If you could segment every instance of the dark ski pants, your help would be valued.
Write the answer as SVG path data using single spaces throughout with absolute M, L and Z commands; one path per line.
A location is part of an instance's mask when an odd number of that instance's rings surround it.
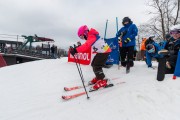
M 96 77 L 98 80 L 103 79 L 104 79 L 105 75 L 106 74 L 104 74 L 102 69 L 106 62 L 110 53 L 97 53 L 94 58 L 91 64 L 92 67 Z
M 173 68 L 175 68 L 177 59 L 177 55 L 171 55 L 167 60 Z
M 143 60 L 144 62 L 145 58 L 145 53 L 146 51 L 145 50 L 141 50 L 141 60 Z
M 167 60 L 170 64 L 171 65 L 171 69 L 166 68 L 166 74 L 173 74 L 175 70 L 177 58 L 177 55 L 172 55 L 168 58 L 167 59 Z
M 134 50 L 133 55 L 133 61 L 137 60 L 136 59 L 136 55 L 137 51 Z
M 128 63 L 130 67 L 133 67 L 134 65 L 133 59 L 134 51 L 134 46 L 131 46 L 127 47 L 122 47 L 120 52 L 121 60 L 121 65 L 125 67 Z M 127 61 L 126 59 L 127 57 Z

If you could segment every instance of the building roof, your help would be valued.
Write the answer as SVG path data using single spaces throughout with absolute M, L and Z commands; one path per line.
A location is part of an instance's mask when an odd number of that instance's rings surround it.
M 17 44 L 17 43 L 21 44 L 24 43 L 20 41 L 16 41 L 4 40 L 0 40 L 0 43 L 13 44 Z

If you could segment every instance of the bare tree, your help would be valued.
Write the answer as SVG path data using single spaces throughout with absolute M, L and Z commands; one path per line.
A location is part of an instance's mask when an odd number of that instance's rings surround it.
M 180 0 L 149 0 L 148 4 L 146 5 L 152 8 L 153 8 L 148 14 L 153 16 L 146 25 L 146 27 L 151 27 L 147 29 L 149 29 L 158 35 L 161 36 L 162 36 L 163 40 L 165 38 L 165 34 L 169 32 L 170 25 L 171 26 L 177 24 L 180 22 L 180 16 L 179 18 L 180 10 Z M 162 37 L 158 37 L 160 38 Z
M 139 33 L 138 37 L 139 39 L 138 43 L 141 43 L 142 42 L 142 38 L 148 38 L 152 35 L 155 35 L 156 36 L 156 40 L 155 38 L 156 42 L 157 42 L 163 39 L 161 35 L 157 32 L 153 25 L 151 25 L 148 23 L 144 24 L 140 24 L 142 25 L 138 26 L 138 32 L 139 30 L 138 34 Z

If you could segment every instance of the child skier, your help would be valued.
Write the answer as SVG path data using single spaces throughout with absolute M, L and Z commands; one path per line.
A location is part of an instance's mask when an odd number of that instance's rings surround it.
M 107 43 L 106 44 L 103 38 L 100 38 L 99 34 L 96 30 L 92 28 L 89 30 L 87 26 L 85 24 L 78 29 L 78 37 L 83 40 L 86 40 L 86 42 L 80 46 L 76 47 L 77 48 L 72 48 L 70 49 L 70 53 L 73 55 L 78 52 L 84 52 L 91 48 L 92 45 L 93 49 L 93 52 L 96 53 L 97 53 L 92 61 L 91 65 L 93 69 L 93 71 L 96 77 L 91 80 L 88 84 L 90 85 L 94 85 L 90 88 L 90 92 L 93 91 L 97 90 L 102 87 L 108 87 L 113 86 L 113 85 L 108 78 L 105 78 L 105 74 L 103 72 L 102 68 L 105 64 L 111 51 L 111 50 Z

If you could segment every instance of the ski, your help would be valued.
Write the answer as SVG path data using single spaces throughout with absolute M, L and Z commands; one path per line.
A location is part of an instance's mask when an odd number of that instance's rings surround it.
M 83 92 L 75 94 L 72 95 L 62 96 L 62 99 L 67 100 L 75 98 L 83 95 L 87 93 L 86 92 Z
M 72 87 L 64 87 L 65 92 L 66 91 L 70 91 L 83 88 L 83 86 L 74 86 Z M 119 78 L 114 78 L 110 80 L 115 80 Z M 85 85 L 85 87 L 91 86 L 89 85 Z
M 83 88 L 83 86 L 76 86 L 72 87 L 64 87 L 65 92 L 66 91 L 70 91 L 78 89 Z M 88 87 L 90 85 L 85 85 L 85 87 Z
M 103 88 L 113 87 L 114 85 L 115 84 L 110 84 L 105 87 Z M 90 89 L 89 92 L 97 91 L 99 89 L 95 90 Z
M 86 92 L 82 92 L 78 93 L 71 95 L 63 95 L 62 98 L 64 100 L 68 100 L 82 96 L 86 94 Z M 114 85 L 117 85 L 125 83 L 127 82 L 117 82 L 119 83 L 115 83 Z M 100 90 L 95 90 L 98 91 Z M 90 91 L 93 92 L 95 91 Z M 108 87 L 107 86 L 107 88 L 108 88 Z M 100 87 L 100 89 L 101 89 L 101 88 Z

